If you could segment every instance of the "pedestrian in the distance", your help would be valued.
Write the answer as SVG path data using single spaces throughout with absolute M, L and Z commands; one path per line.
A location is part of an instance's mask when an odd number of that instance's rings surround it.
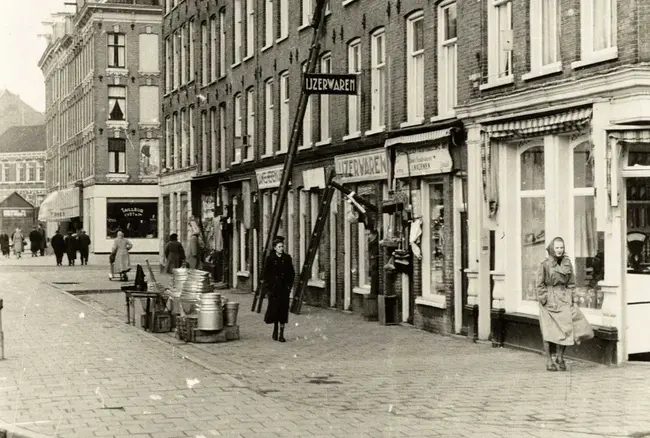
M 40 255 L 43 256 L 45 255 L 45 250 L 47 246 L 47 238 L 45 229 L 43 228 L 41 224 L 38 225 L 38 230 L 41 235 Z
M 22 257 L 22 253 L 24 249 L 25 244 L 24 237 L 20 228 L 17 228 L 13 234 L 11 240 L 13 243 L 14 252 L 18 259 Z
M 264 286 L 266 290 L 268 298 L 268 304 L 264 319 L 267 324 L 274 324 L 272 339 L 281 342 L 286 342 L 284 335 L 285 325 L 288 321 L 290 295 L 293 285 L 295 273 L 291 256 L 284 252 L 284 237 L 276 236 L 273 241 L 273 250 L 266 260 L 265 265 Z
M 89 256 L 89 248 L 91 241 L 89 237 L 83 229 L 80 229 L 77 237 L 78 241 L 78 248 L 80 255 L 81 265 L 87 265 Z
M 66 244 L 64 238 L 60 233 L 57 228 L 54 235 L 51 240 L 51 245 L 53 250 L 55 254 L 57 266 L 62 266 L 62 262 L 63 256 L 66 250 Z
M 201 269 L 201 260 L 200 256 L 201 250 L 198 236 L 198 232 L 194 231 L 191 236 L 189 240 L 188 248 L 187 261 L 191 269 Z
M 1 235 L 0 233 L 0 249 L 2 253 L 2 255 L 9 259 L 10 255 L 10 248 L 9 237 L 6 233 L 2 233 Z
M 567 370 L 564 355 L 566 347 L 593 338 L 594 334 L 592 328 L 579 308 L 573 301 L 573 294 L 575 287 L 575 279 L 573 267 L 570 259 L 565 253 L 565 245 L 562 238 L 556 236 L 547 248 L 548 256 L 541 264 L 538 274 L 537 285 L 537 295 L 539 303 L 540 313 L 539 321 L 542 334 L 547 371 Z M 556 355 L 555 361 L 552 356 L 554 348 Z
M 185 253 L 182 244 L 178 241 L 178 237 L 176 233 L 170 234 L 170 241 L 166 244 L 164 252 L 166 263 L 166 270 L 167 274 L 172 274 L 174 269 L 180 268 L 182 264 L 185 260 Z
M 40 250 L 41 244 L 41 240 L 42 236 L 35 225 L 33 229 L 29 235 L 30 245 L 30 249 L 33 257 L 37 257 Z
M 68 235 L 65 238 L 65 242 L 66 252 L 68 260 L 69 266 L 74 266 L 76 261 L 78 247 L 77 236 L 72 231 L 68 231 Z
M 133 247 L 130 241 L 124 237 L 124 233 L 122 231 L 118 231 L 117 236 L 113 243 L 112 253 L 115 259 L 113 268 L 113 272 L 119 272 L 121 281 L 128 281 L 127 273 L 131 270 L 129 250 Z

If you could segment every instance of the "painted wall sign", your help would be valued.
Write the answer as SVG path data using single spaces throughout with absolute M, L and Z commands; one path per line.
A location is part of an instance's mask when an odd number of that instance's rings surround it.
M 27 214 L 26 210 L 10 209 L 5 209 L 7 210 L 3 210 L 2 215 L 5 217 L 25 217 L 28 215 Z
M 276 188 L 280 186 L 282 175 L 283 168 L 282 164 L 277 166 L 269 167 L 261 169 L 256 170 L 257 183 L 260 190 L 265 189 Z
M 358 88 L 358 75 L 354 74 L 323 74 L 315 73 L 311 74 L 305 73 L 303 76 L 303 90 L 308 94 L 322 94 L 345 95 L 356 95 Z
M 375 180 L 383 179 L 387 178 L 387 163 L 386 150 L 382 149 L 355 154 L 340 156 L 335 157 L 335 165 L 336 171 L 342 182 L 351 182 Z
M 309 169 L 302 172 L 303 182 L 303 186 L 307 189 L 316 188 L 325 189 L 325 169 L 322 167 L 318 167 L 320 168 Z
M 394 173 L 396 178 L 405 178 L 409 176 L 419 176 L 435 174 L 447 173 L 451 171 L 453 162 L 447 145 L 441 145 L 431 148 L 409 150 L 407 156 L 406 151 L 398 151 L 396 157 Z

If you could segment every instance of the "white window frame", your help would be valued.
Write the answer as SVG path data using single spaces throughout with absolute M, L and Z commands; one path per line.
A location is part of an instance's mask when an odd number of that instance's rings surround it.
M 438 114 L 437 119 L 451 118 L 455 116 L 455 112 L 454 108 L 457 104 L 457 82 L 458 78 L 457 61 L 458 48 L 457 41 L 457 36 L 450 38 L 446 38 L 446 11 L 453 7 L 457 9 L 457 5 L 456 0 L 442 2 L 438 7 Z
M 173 62 L 173 89 L 175 90 L 179 88 L 180 84 L 180 70 L 182 67 L 180 61 L 180 54 L 179 49 L 180 41 L 179 32 L 177 31 L 172 34 L 172 40 Z
M 305 237 L 312 234 L 318 217 L 320 203 L 319 200 L 319 191 L 309 191 L 310 208 L 311 230 L 308 230 L 308 234 L 304 235 Z M 320 265 L 320 255 L 317 249 L 312 265 L 311 272 L 311 280 L 322 281 L 321 276 L 322 271 Z
M 247 140 L 246 145 L 246 151 L 244 159 L 247 160 L 251 160 L 254 158 L 255 126 L 255 91 L 252 87 L 247 90 L 246 95 L 246 110 L 247 114 L 246 129 Z
M 530 0 L 530 72 L 521 76 L 523 80 L 533 79 L 542 76 L 559 72 L 562 70 L 559 39 L 560 35 L 560 25 L 559 4 L 558 0 Z M 544 29 L 543 9 L 546 4 L 553 12 L 550 16 L 554 18 L 554 22 L 551 25 L 551 29 Z M 545 44 L 553 48 L 553 60 L 545 64 L 543 59 Z M 545 41 L 545 34 L 550 35 L 550 41 Z
M 283 153 L 287 151 L 290 137 L 289 98 L 289 82 L 288 71 L 285 71 L 280 74 L 280 85 L 279 89 L 280 95 L 280 143 L 278 146 L 278 152 Z
M 317 146 L 331 143 L 330 109 L 330 97 L 326 94 L 321 94 L 319 97 L 320 102 L 319 109 L 319 140 L 316 144 Z M 332 60 L 331 51 L 322 55 L 320 59 L 320 72 L 324 74 L 332 73 Z
M 307 229 L 307 223 L 306 219 L 307 215 L 307 206 L 309 191 L 302 189 L 299 193 L 299 230 L 300 236 L 305 236 L 305 238 L 299 239 L 299 265 L 302 266 L 304 265 L 306 259 L 307 243 L 307 237 L 309 232 Z
M 111 174 L 126 174 L 126 140 L 123 139 L 124 149 L 123 151 L 108 151 L 108 172 Z M 20 177 L 19 167 L 17 170 L 17 177 Z M 115 162 L 117 158 L 118 164 L 117 169 L 115 166 Z M 66 168 L 68 163 L 69 157 L 66 161 Z
M 180 167 L 183 168 L 187 167 L 188 159 L 188 147 L 189 139 L 188 118 L 187 111 L 184 107 L 180 112 L 181 130 L 181 160 Z
M 126 69 L 127 59 L 126 34 L 119 32 L 111 32 L 107 34 L 107 67 L 111 69 Z M 116 54 L 117 51 L 117 56 L 118 60 L 117 65 L 111 65 L 112 60 L 114 59 Z M 118 38 L 118 42 L 116 44 L 114 41 L 115 36 Z M 119 58 L 122 57 L 122 62 L 120 66 Z
M 278 40 L 278 42 L 287 38 L 289 33 L 289 0 L 279 0 L 280 5 L 279 24 L 279 28 L 280 34 Z
M 272 46 L 275 40 L 274 35 L 274 4 L 273 6 L 274 0 L 265 0 L 265 18 L 264 37 L 265 35 L 264 48 L 261 50 L 264 50 Z
M 300 28 L 303 28 L 309 26 L 312 18 L 314 6 L 313 5 L 313 0 L 301 0 L 301 24 Z
M 220 34 L 219 39 L 219 77 L 222 77 L 226 75 L 226 12 L 223 7 L 219 12 L 219 30 Z
M 242 162 L 242 116 L 241 93 L 237 93 L 234 97 L 233 101 L 234 133 L 233 145 L 234 147 L 234 155 L 233 164 Z
M 195 80 L 195 20 L 191 19 L 189 23 L 189 81 L 191 82 Z
M 312 124 L 313 118 L 312 103 L 311 96 L 308 96 L 306 105 L 305 114 L 303 119 L 302 130 L 302 144 L 299 148 L 305 149 L 309 148 L 313 146 L 313 128 Z M 306 70 L 307 62 L 302 63 L 302 69 L 303 75 Z
M 352 96 L 348 96 L 347 102 L 348 106 L 348 132 L 346 137 L 349 138 L 359 137 L 361 134 L 361 98 L 360 94 Z M 348 73 L 353 74 L 360 75 L 361 71 L 361 38 L 356 38 L 348 43 Z
M 510 41 L 513 35 L 512 28 L 512 0 L 488 0 L 488 47 L 493 48 L 489 50 L 488 57 L 488 74 L 487 83 L 480 86 L 481 91 L 487 89 L 513 83 L 514 82 L 512 48 L 513 41 Z M 506 8 L 506 14 L 510 19 L 510 31 L 501 32 L 500 27 L 500 8 Z M 506 56 L 510 67 L 508 73 L 502 72 L 500 62 L 503 60 L 502 56 Z M 500 54 L 508 47 L 511 48 L 506 55 Z
M 202 157 L 201 164 L 202 162 L 201 170 L 204 172 L 208 172 L 209 169 L 208 164 L 208 158 L 209 138 L 208 131 L 209 127 L 208 123 L 207 112 L 203 111 L 201 114 L 201 131 L 202 153 Z
M 414 30 L 417 22 L 421 27 L 424 34 L 424 16 L 423 11 L 418 11 L 411 14 L 407 19 L 406 33 L 407 75 L 406 83 L 407 91 L 407 121 L 401 125 L 406 126 L 424 123 L 424 47 L 415 49 Z
M 181 66 L 180 75 L 180 85 L 182 86 L 186 84 L 188 80 L 187 69 L 188 71 L 188 52 L 187 54 L 188 46 L 188 41 L 186 29 L 188 25 L 183 25 L 180 30 L 180 36 L 181 40 L 180 45 L 180 62 Z
M 221 161 L 221 169 L 224 170 L 226 169 L 226 134 L 226 122 L 227 122 L 226 118 L 227 110 L 226 105 L 222 103 L 219 107 L 219 145 Z
M 210 44 L 210 82 L 213 82 L 217 80 L 218 76 L 217 50 L 218 44 L 217 39 L 218 41 L 217 17 L 213 15 L 210 19 L 210 34 L 209 38 Z
M 202 67 L 201 84 L 204 86 L 208 85 L 209 81 L 209 63 L 208 59 L 209 47 L 209 31 L 207 22 L 201 22 L 201 61 Z
M 217 133 L 219 128 L 217 118 L 217 111 L 214 107 L 210 109 L 209 118 L 209 126 L 210 130 L 209 134 L 211 149 L 211 169 L 213 172 L 217 171 L 219 163 L 218 162 L 219 145 L 217 139 Z
M 239 266 L 238 273 L 245 274 L 249 274 L 246 264 L 246 229 L 244 223 L 243 218 L 239 218 L 240 225 L 239 226 Z
M 195 109 L 193 105 L 188 108 L 189 128 L 189 165 L 192 166 L 196 164 L 196 147 L 195 124 L 195 116 L 194 111 Z
M 108 85 L 108 112 L 109 122 L 123 122 L 128 120 L 128 91 L 126 86 L 118 85 Z M 121 108 L 123 115 L 123 119 L 110 119 L 110 114 L 112 109 L 110 103 L 111 99 L 119 99 L 123 104 Z M 123 96 L 117 96 L 115 95 L 111 96 L 111 90 L 123 90 Z
M 233 21 L 234 29 L 233 52 L 233 66 L 237 65 L 241 62 L 242 58 L 242 33 L 243 29 L 242 24 L 242 5 L 241 0 L 234 0 L 234 6 Z
M 265 80 L 265 152 L 264 156 L 272 156 L 274 151 L 273 145 L 274 137 L 274 103 L 273 82 L 273 78 Z
M 252 57 L 254 53 L 255 45 L 255 25 L 254 4 L 254 0 L 246 0 L 246 58 Z
M 358 230 L 358 270 L 359 274 L 358 279 L 358 287 L 366 290 L 369 294 L 371 287 L 371 278 L 365 270 L 366 259 L 370 257 L 368 243 L 368 238 L 366 235 L 366 228 L 364 223 L 360 222 L 357 224 Z
M 172 116 L 173 126 L 173 146 L 174 150 L 173 163 L 173 169 L 178 169 L 180 161 L 180 152 L 179 147 L 180 149 L 179 132 L 179 115 L 176 111 Z
M 165 167 L 169 169 L 173 168 L 172 167 L 172 155 L 173 143 L 172 120 L 169 115 L 165 120 Z
M 594 14 L 597 10 L 594 6 L 594 0 L 581 0 L 580 10 L 581 32 L 581 51 L 580 60 L 576 61 L 571 64 L 572 68 L 579 68 L 588 65 L 615 59 L 618 57 L 617 14 L 617 4 L 618 0 L 609 0 L 608 6 L 610 17 L 609 23 L 610 23 L 609 47 L 598 50 L 594 49 Z
M 385 29 L 381 28 L 373 32 L 371 36 L 371 87 L 372 91 L 371 128 L 367 134 L 385 131 L 386 127 L 386 70 L 386 36 Z M 381 41 L 381 49 L 380 56 L 377 56 L 377 51 L 378 41 Z
M 165 92 L 167 93 L 171 92 L 173 88 L 172 79 L 173 58 L 172 55 L 172 44 L 169 36 L 165 40 L 165 57 L 166 61 L 165 72 Z

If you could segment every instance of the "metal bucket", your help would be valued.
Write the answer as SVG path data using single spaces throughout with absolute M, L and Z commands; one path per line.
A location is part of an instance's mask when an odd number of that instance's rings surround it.
M 199 313 L 197 324 L 197 328 L 201 330 L 212 331 L 221 330 L 223 327 L 223 315 L 221 309 L 221 296 L 217 293 L 203 293 L 197 306 Z
M 225 323 L 226 326 L 233 326 L 237 325 L 237 320 L 239 305 L 239 303 L 235 302 L 226 303 L 224 315 Z

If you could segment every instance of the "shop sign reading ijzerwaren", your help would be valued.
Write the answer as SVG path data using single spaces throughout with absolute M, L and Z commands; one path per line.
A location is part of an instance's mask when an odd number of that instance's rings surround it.
M 452 158 L 447 145 L 440 145 L 436 147 L 417 149 L 408 151 L 408 155 L 404 150 L 397 153 L 394 172 L 396 178 L 402 178 L 436 174 L 447 173 L 452 170 Z
M 387 161 L 386 152 L 383 148 L 362 153 L 339 156 L 335 157 L 335 164 L 336 172 L 342 182 L 352 182 L 378 180 L 387 178 Z
M 256 174 L 258 189 L 262 190 L 265 189 L 276 188 L 280 186 L 282 175 L 283 168 L 282 164 L 277 166 L 274 166 L 256 170 Z

